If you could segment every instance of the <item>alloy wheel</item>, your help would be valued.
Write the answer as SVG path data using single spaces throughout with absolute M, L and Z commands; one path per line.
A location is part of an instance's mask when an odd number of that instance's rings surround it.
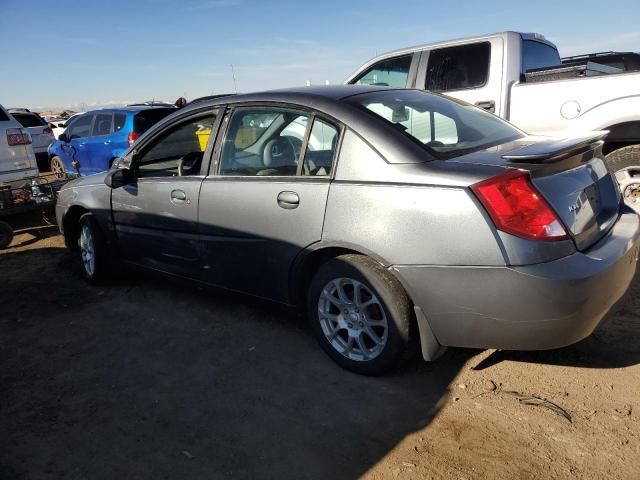
M 386 314 L 381 302 L 368 286 L 356 280 L 349 278 L 337 278 L 327 283 L 322 290 L 318 303 L 318 316 L 323 333 L 330 344 L 337 352 L 351 360 L 358 361 L 369 361 L 379 356 L 385 348 L 388 337 L 388 323 Z
M 88 224 L 83 224 L 81 230 L 79 240 L 79 244 L 83 266 L 88 276 L 93 276 L 95 269 L 95 251 L 93 234 Z

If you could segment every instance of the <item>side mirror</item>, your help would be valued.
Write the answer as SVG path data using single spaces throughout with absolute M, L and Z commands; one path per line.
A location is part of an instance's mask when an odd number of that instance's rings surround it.
M 104 178 L 104 182 L 108 187 L 113 189 L 121 187 L 128 183 L 131 177 L 131 171 L 126 168 L 110 169 Z
M 63 142 L 68 143 L 69 141 L 69 139 L 66 133 L 62 133 L 58 136 L 58 140 L 62 141 Z
M 114 169 L 129 169 L 131 165 L 131 161 L 130 158 L 126 157 L 116 157 L 112 163 L 111 168 Z

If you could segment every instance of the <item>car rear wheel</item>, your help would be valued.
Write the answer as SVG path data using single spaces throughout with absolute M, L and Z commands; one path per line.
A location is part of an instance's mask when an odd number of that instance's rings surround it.
M 625 203 L 640 214 L 640 145 L 630 145 L 611 152 L 605 157 L 611 170 L 615 175 Z
M 349 254 L 332 259 L 321 267 L 311 282 L 307 304 L 309 320 L 315 336 L 326 353 L 343 368 L 361 374 L 374 375 L 386 372 L 400 361 L 407 350 L 411 317 L 411 305 L 404 290 L 396 278 L 376 261 L 365 256 Z
M 79 224 L 79 228 L 78 243 L 81 269 L 84 277 L 88 282 L 94 284 L 99 283 L 104 280 L 109 276 L 107 257 L 107 248 L 95 219 L 91 213 L 86 213 L 80 217 Z
M 65 173 L 64 166 L 61 159 L 57 156 L 55 156 L 51 158 L 50 164 L 51 172 L 57 177 L 55 178 L 64 179 L 65 177 Z

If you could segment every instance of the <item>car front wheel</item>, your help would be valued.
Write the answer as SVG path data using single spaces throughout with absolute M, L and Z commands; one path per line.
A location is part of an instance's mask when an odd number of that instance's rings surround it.
M 106 246 L 98 226 L 92 214 L 88 213 L 80 216 L 78 241 L 81 269 L 84 277 L 88 282 L 93 284 L 98 283 L 108 277 L 108 267 Z
M 64 179 L 66 175 L 64 167 L 62 160 L 57 156 L 51 157 L 50 166 L 51 172 L 59 179 Z
M 308 316 L 315 336 L 326 353 L 343 368 L 361 374 L 374 375 L 386 372 L 401 360 L 408 346 L 409 328 L 412 316 L 410 303 L 404 290 L 396 278 L 379 263 L 365 256 L 349 254 L 337 257 L 322 266 L 311 282 L 308 298 Z

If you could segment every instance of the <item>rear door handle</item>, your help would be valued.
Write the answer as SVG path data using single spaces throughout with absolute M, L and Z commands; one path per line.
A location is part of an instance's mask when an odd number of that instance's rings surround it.
M 170 195 L 172 203 L 183 203 L 187 200 L 186 194 L 184 191 L 175 189 L 177 190 L 171 190 L 171 195 Z
M 277 202 L 280 207 L 286 209 L 294 209 L 298 207 L 300 202 L 299 197 L 297 193 L 292 191 L 283 191 L 278 194 L 277 198 Z
M 475 106 L 486 110 L 492 113 L 495 113 L 495 102 L 491 100 L 487 101 L 479 101 L 475 103 Z

